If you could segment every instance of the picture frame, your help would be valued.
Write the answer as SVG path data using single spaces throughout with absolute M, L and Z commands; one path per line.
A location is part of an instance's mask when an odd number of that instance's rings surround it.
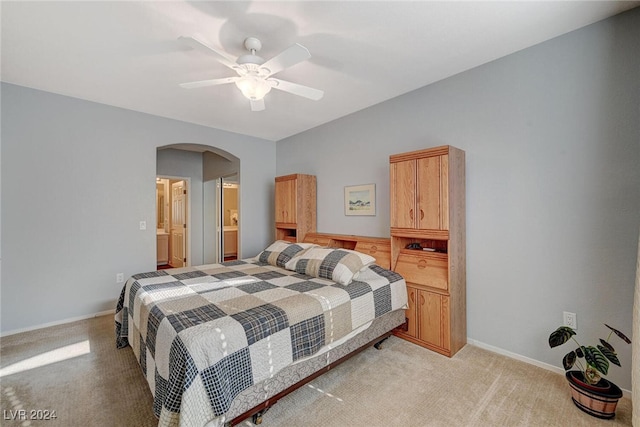
M 376 210 L 375 184 L 368 184 L 364 185 L 348 186 L 344 187 L 344 207 L 346 216 L 376 216 Z

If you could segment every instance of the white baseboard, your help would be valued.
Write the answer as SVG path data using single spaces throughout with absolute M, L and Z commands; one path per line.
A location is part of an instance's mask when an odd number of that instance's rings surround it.
M 0 333 L 0 337 L 4 337 L 16 334 L 45 328 L 73 322 L 107 315 L 111 315 L 115 314 L 115 309 L 112 309 L 92 314 L 70 318 L 58 321 L 33 326 L 5 332 Z
M 475 340 L 467 338 L 467 343 L 486 350 L 518 360 L 562 375 L 564 376 L 565 372 L 563 368 L 558 367 L 515 353 Z M 633 393 L 629 390 L 621 389 L 624 397 L 631 399 Z

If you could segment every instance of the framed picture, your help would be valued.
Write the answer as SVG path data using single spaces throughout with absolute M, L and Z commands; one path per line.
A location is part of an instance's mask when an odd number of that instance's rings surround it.
M 376 215 L 375 202 L 375 184 L 366 184 L 368 185 L 346 186 L 344 191 L 345 203 L 345 215 L 350 216 L 360 216 L 365 215 L 374 216 Z

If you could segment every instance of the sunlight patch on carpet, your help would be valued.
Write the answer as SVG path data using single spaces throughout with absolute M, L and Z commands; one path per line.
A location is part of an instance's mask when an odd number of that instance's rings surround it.
M 88 340 L 80 342 L 37 355 L 13 364 L 0 368 L 0 378 L 10 375 L 59 362 L 91 353 L 90 344 Z
M 317 391 L 318 392 L 323 394 L 338 401 L 342 402 L 344 400 L 334 395 L 316 387 L 310 384 L 307 384 L 308 387 Z

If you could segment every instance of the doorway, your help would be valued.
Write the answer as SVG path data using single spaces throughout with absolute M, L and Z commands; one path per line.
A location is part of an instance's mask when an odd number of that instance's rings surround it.
M 157 236 L 157 269 L 184 267 L 190 265 L 188 245 L 189 237 L 189 178 L 179 177 L 167 177 L 157 176 L 156 181 L 156 206 L 157 218 L 156 222 Z
M 239 259 L 240 249 L 239 241 L 240 237 L 240 214 L 238 173 L 230 176 L 213 179 L 204 183 L 203 190 L 204 243 L 203 248 L 204 264 L 210 264 Z
M 239 221 L 238 198 L 238 188 L 237 175 L 230 177 L 225 177 L 221 178 L 221 186 L 222 190 L 221 199 L 221 228 L 223 255 L 223 260 L 226 261 L 236 260 L 238 257 L 238 229 Z

